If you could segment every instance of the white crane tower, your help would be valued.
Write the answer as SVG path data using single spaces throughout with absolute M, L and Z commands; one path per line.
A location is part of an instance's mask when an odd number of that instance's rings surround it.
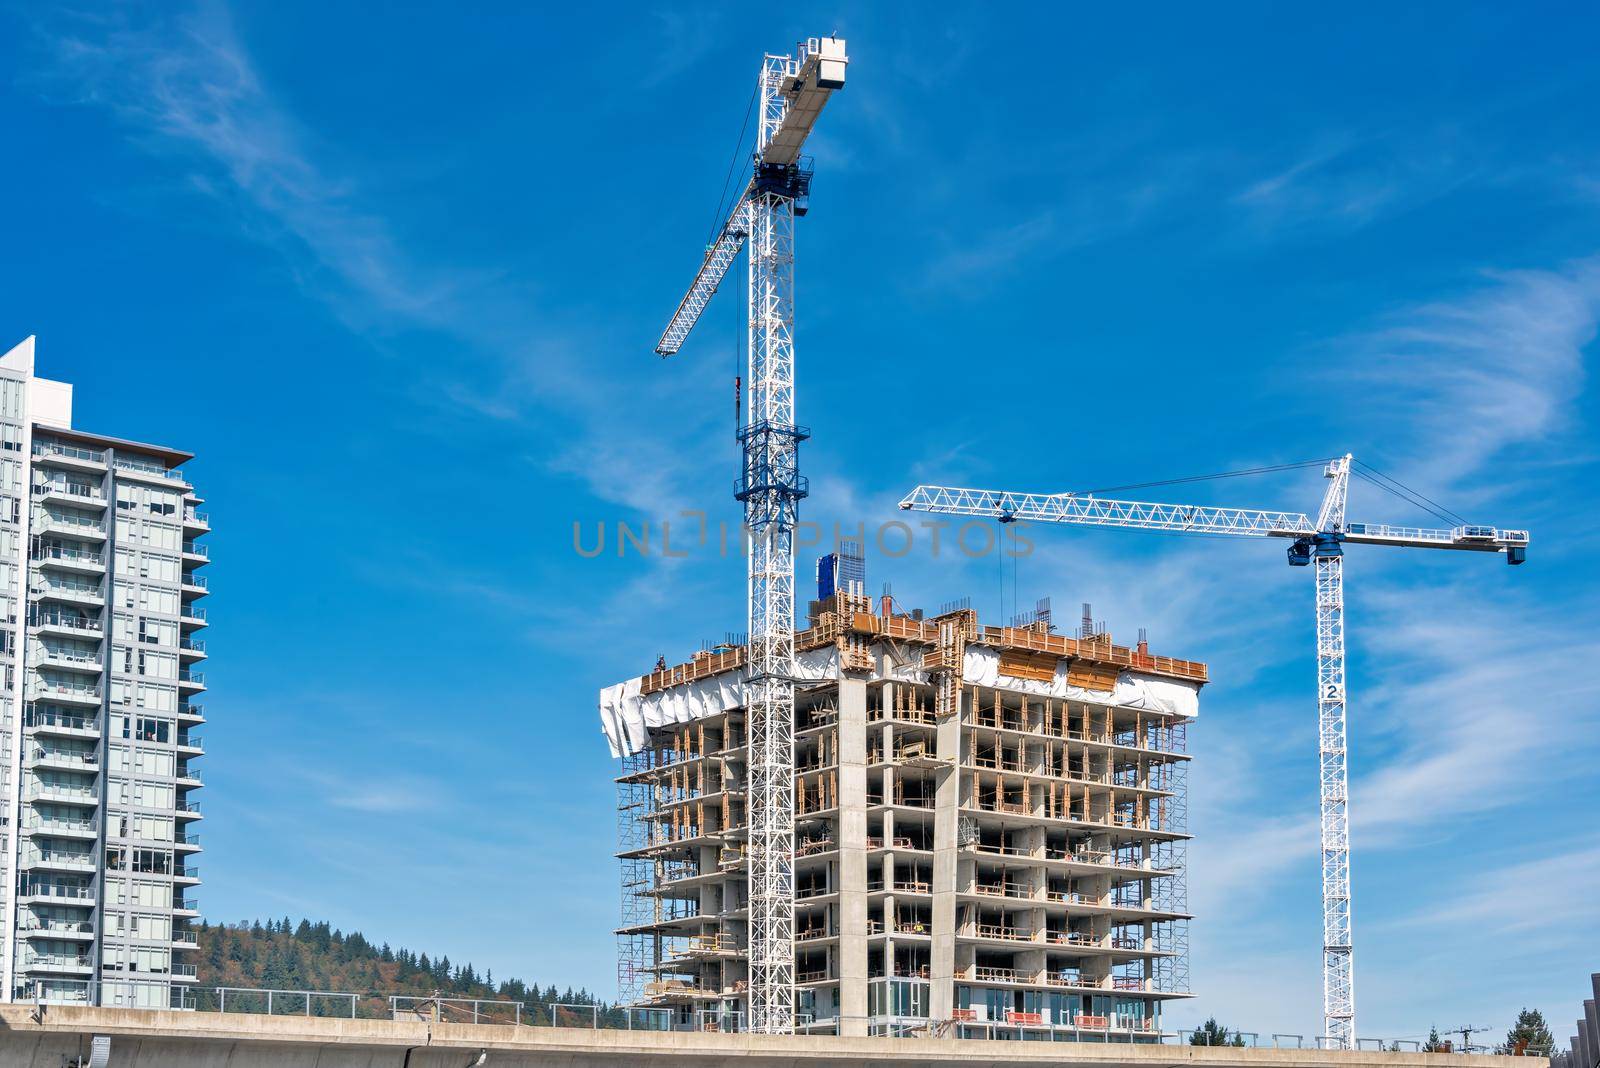
M 1327 1043 L 1336 1048 L 1356 1048 L 1349 860 L 1343 544 L 1366 544 L 1506 553 L 1510 565 L 1525 561 L 1528 532 L 1465 524 L 1447 530 L 1346 523 L 1345 512 L 1352 458 L 1349 454 L 1328 462 L 1324 473 L 1330 481 L 1315 523 L 1302 513 L 1121 501 L 1074 494 L 1033 494 L 920 485 L 900 502 L 900 508 L 944 514 L 1148 530 L 1293 539 L 1287 553 L 1292 566 L 1316 565 L 1316 585 L 1321 852 L 1322 856 L 1324 1025 Z
M 829 96 L 844 85 L 847 60 L 844 39 L 826 36 L 801 42 L 795 55 L 764 55 L 756 90 L 758 123 L 750 176 L 654 349 L 663 358 L 677 353 L 743 247 L 748 247 L 746 420 L 738 431 L 743 461 L 734 496 L 744 503 L 748 545 L 748 650 L 744 697 L 748 716 L 749 1029 L 759 1033 L 791 1033 L 794 1027 L 793 732 L 793 541 L 799 503 L 808 486 L 799 472 L 798 444 L 809 435 L 795 420 L 793 279 L 795 217 L 804 214 L 812 170 L 799 154 Z

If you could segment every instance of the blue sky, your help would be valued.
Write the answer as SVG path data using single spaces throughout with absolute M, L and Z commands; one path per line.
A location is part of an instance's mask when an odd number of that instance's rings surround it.
M 799 404 L 816 521 L 881 522 L 916 481 L 1082 490 L 1351 452 L 1462 513 L 1535 533 L 1529 566 L 1443 553 L 1356 551 L 1349 557 L 1358 1007 L 1364 1034 L 1417 1037 L 1432 1023 L 1506 1025 L 1525 1003 L 1568 1021 L 1600 943 L 1600 785 L 1594 356 L 1600 305 L 1600 19 L 1581 6 L 1347 7 L 1323 13 L 1269 6 L 1147 13 L 846 4 L 472 12 L 460 6 L 397 5 L 381 20 L 352 8 L 288 4 L 3 11 L 6 259 L 0 270 L 0 346 L 37 333 L 41 374 L 77 382 L 81 426 L 187 448 L 214 519 L 202 903 L 211 920 L 302 913 L 505 974 L 612 990 L 613 770 L 596 726 L 595 689 L 743 627 L 742 561 L 713 554 L 577 557 L 572 525 L 672 520 L 685 508 L 734 522 L 731 388 L 740 300 L 723 293 L 680 358 L 662 363 L 649 351 L 699 256 L 761 53 L 834 29 L 850 40 L 851 75 L 812 139 L 818 177 L 799 239 Z M 1065 616 L 1087 599 L 1121 639 L 1146 626 L 1157 651 L 1210 661 L 1193 782 L 1194 1003 L 1177 1013 L 1263 1032 L 1316 1033 L 1320 1008 L 1311 585 L 1274 544 L 1036 529 L 1037 551 L 1002 580 L 993 559 L 869 559 L 869 586 L 928 607 L 965 594 L 987 617 L 1047 594 Z M 1311 510 L 1322 491 L 1315 471 L 1172 487 L 1169 499 Z M 1426 523 L 1427 515 L 1358 482 L 1351 519 Z

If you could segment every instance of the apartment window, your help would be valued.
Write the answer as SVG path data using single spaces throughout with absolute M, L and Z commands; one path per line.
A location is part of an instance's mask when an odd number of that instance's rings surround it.
M 141 674 L 155 678 L 173 679 L 177 677 L 177 661 L 174 655 L 140 650 L 138 656 L 139 670 Z
M 138 701 L 139 707 L 156 711 L 169 712 L 175 712 L 177 705 L 177 695 L 175 689 L 165 687 L 149 685 L 139 685 L 138 690 Z
M 139 717 L 136 722 L 137 738 L 142 741 L 151 741 L 166 743 L 170 740 L 170 725 L 168 721 L 145 717 Z
M 149 849 L 134 849 L 132 853 L 132 870 L 139 873 L 156 874 L 169 874 L 171 870 L 171 854 L 165 851 Z

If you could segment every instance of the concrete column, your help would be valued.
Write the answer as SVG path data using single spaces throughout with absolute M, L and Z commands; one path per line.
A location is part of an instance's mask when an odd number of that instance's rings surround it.
M 936 726 L 936 754 L 940 762 L 935 789 L 932 929 L 933 933 L 930 964 L 930 1013 L 933 1020 L 950 1020 L 954 1003 L 955 931 L 957 905 L 956 892 L 958 861 L 957 847 L 960 794 L 960 734 L 961 718 L 960 714 L 943 718 Z M 963 688 L 958 698 L 958 708 L 964 707 L 968 695 Z
M 839 977 L 840 1035 L 864 1037 L 867 1033 L 868 918 L 867 875 L 867 738 L 866 680 L 861 677 L 846 677 L 840 682 L 839 699 L 839 873 Z

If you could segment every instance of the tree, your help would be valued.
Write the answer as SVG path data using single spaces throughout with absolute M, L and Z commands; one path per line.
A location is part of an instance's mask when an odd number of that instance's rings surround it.
M 1436 1025 L 1431 1027 L 1429 1036 L 1423 1047 L 1423 1051 L 1432 1053 L 1445 1052 L 1447 1048 L 1445 1043 L 1441 1040 Z
M 1554 1049 L 1554 1038 L 1541 1011 L 1524 1008 L 1520 1012 L 1514 1025 L 1507 1033 L 1506 1040 L 1498 1052 L 1509 1055 L 1522 1055 L 1530 1052 L 1546 1056 Z
M 1245 1043 L 1242 1033 L 1233 1031 L 1231 1039 L 1228 1029 L 1219 1024 L 1213 1015 L 1198 1029 L 1191 1034 L 1190 1045 L 1203 1046 L 1223 1046 L 1244 1047 Z

